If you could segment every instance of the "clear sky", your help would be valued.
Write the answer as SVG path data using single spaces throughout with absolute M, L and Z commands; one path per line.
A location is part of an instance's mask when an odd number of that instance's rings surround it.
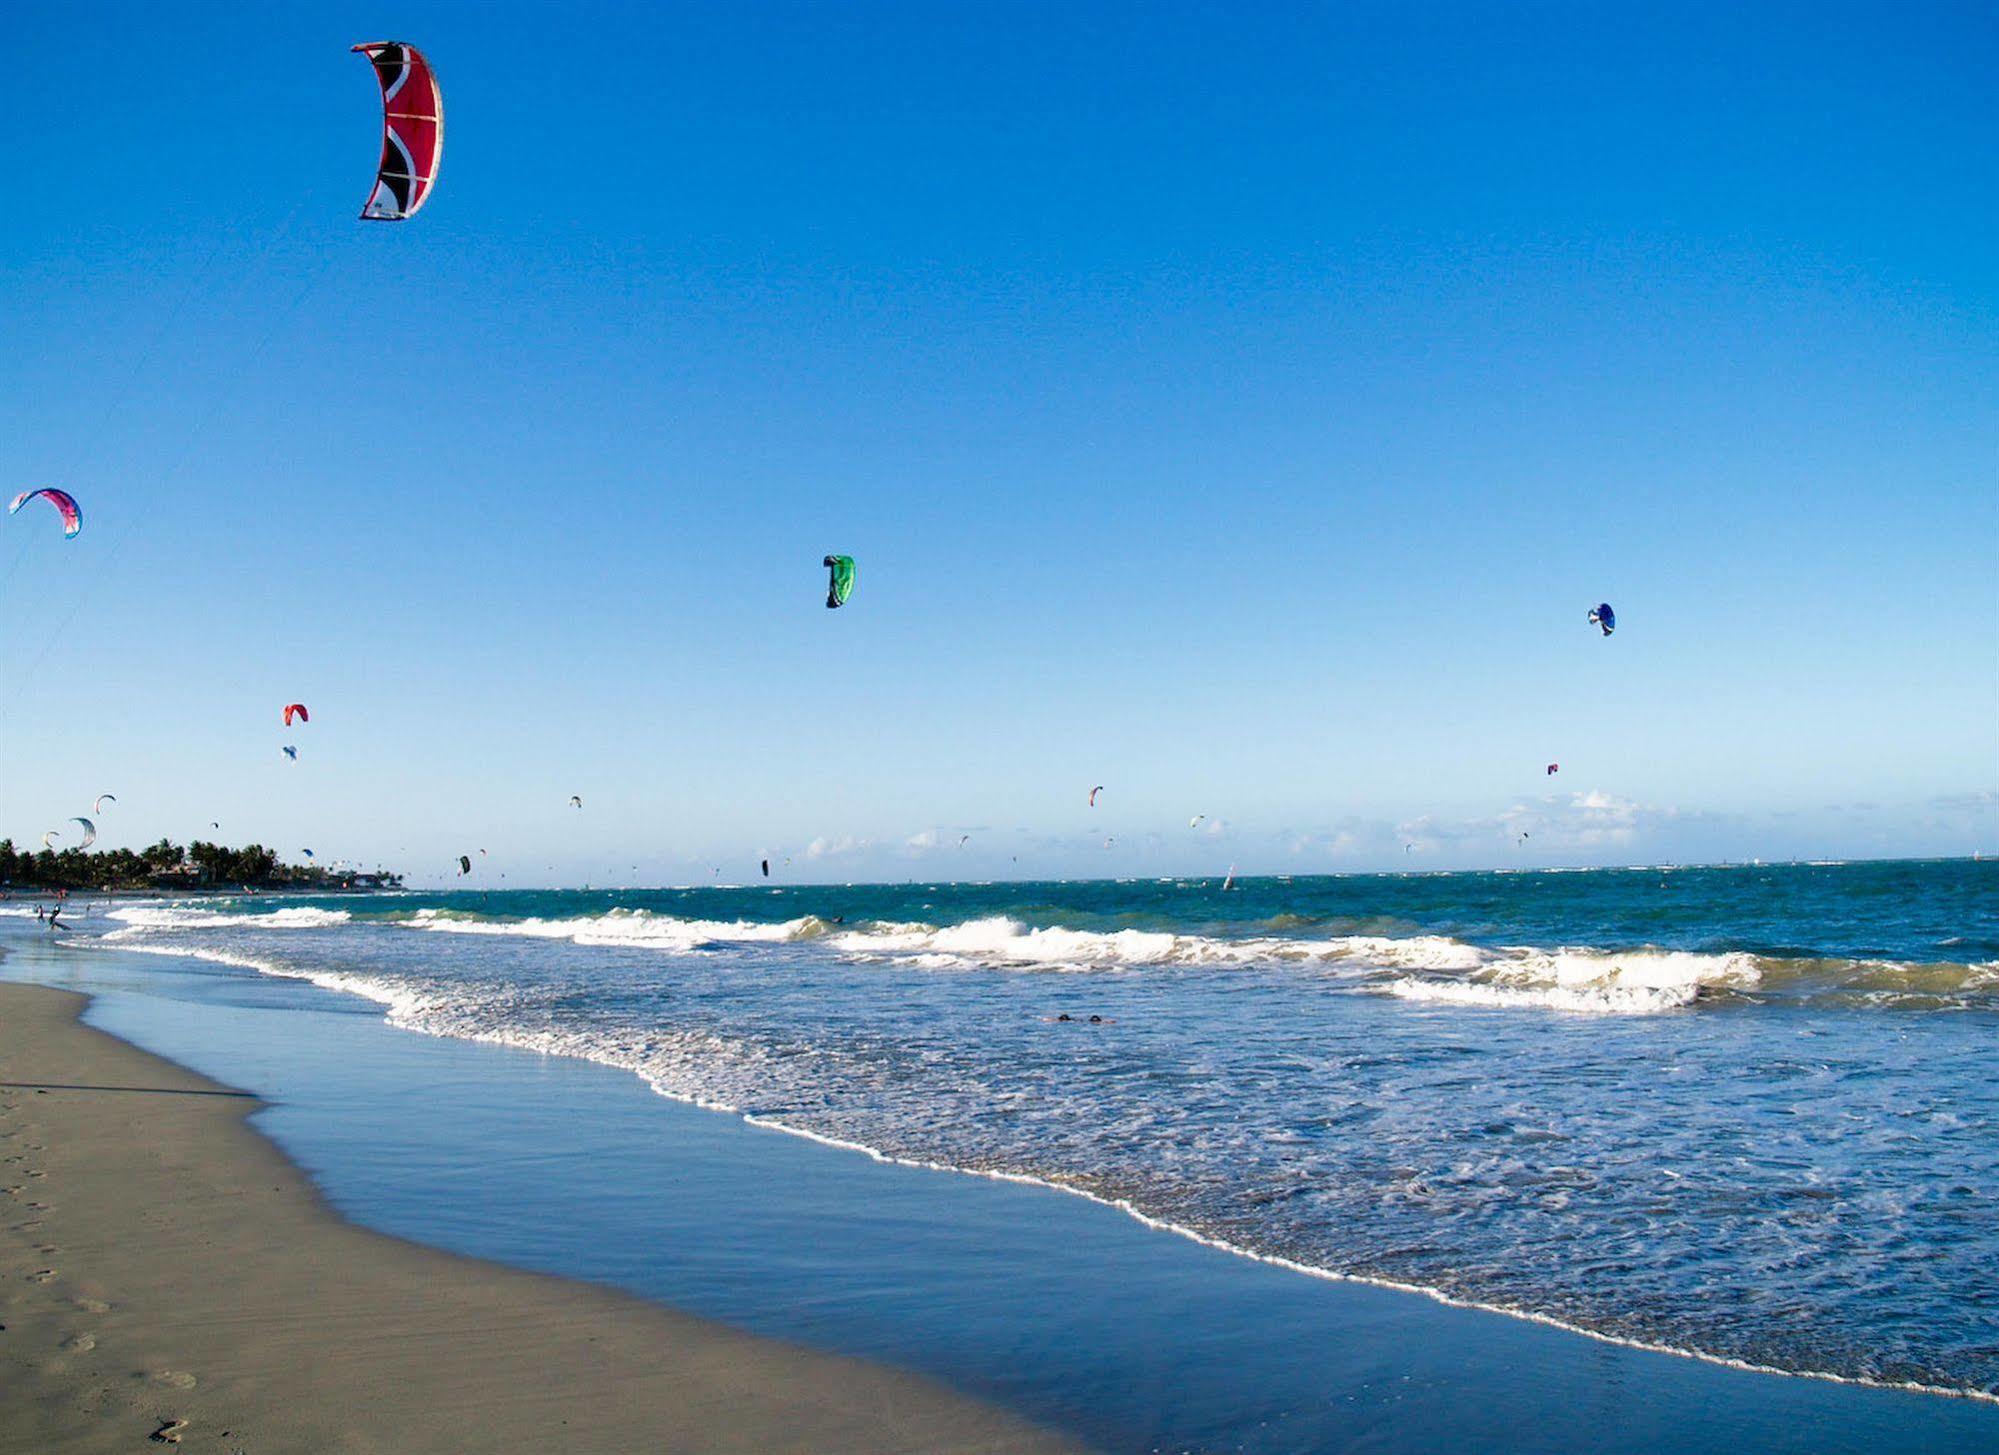
M 87 512 L 75 543 L 40 508 L 0 523 L 0 831 L 27 843 L 107 790 L 106 844 L 205 833 L 433 873 L 477 846 L 516 883 L 744 879 L 765 852 L 793 879 L 1080 875 L 1999 851 L 1998 19 L 1989 5 L 1775 6 L 637 5 L 76 6 L 30 3 L 9 12 L 14 67 L 0 104 L 18 167 L 0 247 L 0 456 L 7 490 L 63 484 Z M 379 93 L 353 42 L 386 37 L 424 46 L 443 84 L 449 140 L 432 204 L 407 225 L 358 222 L 378 148 Z M 859 559 L 853 603 L 823 608 L 826 552 Z M 1610 641 L 1583 619 L 1600 598 L 1619 610 Z M 296 699 L 314 720 L 288 736 L 278 710 Z

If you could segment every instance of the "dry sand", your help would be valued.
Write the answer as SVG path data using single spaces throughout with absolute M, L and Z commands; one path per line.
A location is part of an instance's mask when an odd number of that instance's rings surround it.
M 10 983 L 0 989 L 0 1452 L 156 1450 L 155 1431 L 183 1449 L 220 1452 L 455 1451 L 1036 1452 L 1075 1448 L 1060 1438 L 911 1374 L 765 1340 L 597 1287 L 469 1260 L 357 1228 L 330 1210 L 300 1171 L 244 1120 L 259 1102 L 78 1023 L 83 996 Z

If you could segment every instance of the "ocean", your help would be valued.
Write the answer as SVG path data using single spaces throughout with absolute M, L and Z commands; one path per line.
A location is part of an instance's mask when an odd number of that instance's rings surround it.
M 1298 1272 L 1403 1286 L 1616 1340 L 1785 1372 L 1999 1397 L 1999 865 L 1958 861 L 1402 875 L 1116 882 L 419 893 L 303 899 L 264 896 L 96 905 L 77 930 L 112 947 L 198 957 L 363 995 L 406 1029 L 584 1058 L 632 1073 L 663 1095 L 887 1159 L 1049 1184 L 1118 1206 L 1137 1218 Z

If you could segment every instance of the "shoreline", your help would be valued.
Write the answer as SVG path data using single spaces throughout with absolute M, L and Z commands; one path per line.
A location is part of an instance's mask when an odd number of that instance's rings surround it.
M 758 1115 L 689 1100 L 644 1082 L 657 1095 L 703 1110 L 735 1115 L 748 1126 L 776 1132 L 844 1152 L 859 1154 L 874 1163 L 1037 1188 L 1070 1196 L 1123 1215 L 1145 1229 L 1179 1238 L 1204 1248 L 1317 1281 L 1362 1287 L 1426 1299 L 1448 1308 L 1525 1322 L 1616 1348 L 1683 1359 L 1741 1373 L 1818 1382 L 1853 1388 L 1999 1406 L 1999 1392 L 1909 1381 L 1877 1379 L 1756 1362 L 1694 1348 L 1610 1333 L 1529 1309 L 1463 1297 L 1429 1285 L 1330 1268 L 1256 1250 L 1148 1213 L 1127 1199 L 1106 1196 L 1089 1189 L 1035 1174 L 970 1167 L 892 1155 L 863 1143 L 833 1137 Z
M 830 1135 L 737 1105 L 685 1095 L 667 1087 L 639 1066 L 614 1057 L 592 1055 L 525 1036 L 451 1034 L 409 1021 L 405 1004 L 373 983 L 350 975 L 296 971 L 206 950 L 193 952 L 156 945 L 124 945 L 117 948 L 135 954 L 206 959 L 277 979 L 292 980 L 366 1001 L 380 1008 L 384 1024 L 401 1032 L 529 1052 L 602 1067 L 634 1077 L 648 1092 L 670 1102 L 736 1120 L 747 1127 L 792 1137 L 882 1165 L 1034 1188 L 1074 1198 L 1117 1213 L 1149 1231 L 1169 1235 L 1229 1256 L 1325 1283 L 1371 1288 L 1427 1300 L 1442 1306 L 1535 1325 L 1599 1344 L 1760 1376 L 1999 1407 L 1999 1392 L 1976 1388 L 1863 1376 L 1759 1362 L 1700 1348 L 1617 1333 L 1531 1309 L 1464 1296 L 1428 1284 L 1332 1268 L 1253 1248 L 1150 1213 L 1125 1198 L 1108 1196 L 1087 1187 L 1030 1172 L 984 1168 L 894 1154 L 862 1142 Z
M 631 1075 L 652 1094 L 674 1103 L 741 1122 L 746 1127 L 792 1137 L 883 1165 L 1035 1188 L 1075 1198 L 1122 1215 L 1147 1230 L 1176 1237 L 1223 1254 L 1323 1282 L 1371 1288 L 1426 1299 L 1443 1306 L 1533 1324 L 1609 1346 L 1682 1359 L 1742 1373 L 1999 1406 L 1999 1392 L 1905 1380 L 1879 1379 L 1757 1362 L 1697 1348 L 1618 1334 L 1529 1309 L 1462 1296 L 1430 1285 L 1369 1274 L 1344 1271 L 1260 1251 L 1149 1213 L 1127 1199 L 1107 1196 L 1083 1186 L 1027 1172 L 973 1167 L 894 1154 L 864 1143 L 819 1132 L 730 1104 L 703 1100 L 671 1091 L 639 1068 L 617 1060 L 500 1036 L 452 1036 L 398 1018 L 399 1005 L 373 988 L 344 977 L 325 977 L 275 970 L 253 961 L 226 960 L 206 952 L 201 956 L 275 978 L 290 979 L 366 1000 L 381 1007 L 385 1025 L 408 1033 L 524 1051 L 594 1065 Z M 156 947 L 130 947 L 133 953 L 173 956 L 181 952 Z
M 1104 1450 L 1236 1448 L 1272 1452 L 1365 1445 L 1396 1455 L 1452 1446 L 1559 1451 L 1867 1448 L 1911 1452 L 1991 1438 L 1993 1404 L 1888 1386 L 1764 1373 L 1362 1279 L 1347 1279 L 1196 1238 L 1070 1187 L 890 1159 L 761 1118 L 728 1114 L 661 1092 L 631 1068 L 500 1040 L 462 1038 L 399 1025 L 376 996 L 209 951 L 67 942 L 20 934 L 4 976 L 89 993 L 89 1023 L 125 1044 L 267 1099 L 256 1130 L 308 1175 L 346 1223 L 500 1269 L 531 1269 L 724 1327 L 901 1371 Z
M 9 1398 L 0 1451 L 67 1452 L 136 1445 L 163 1428 L 189 1449 L 415 1451 L 549 1447 L 600 1450 L 869 1450 L 1035 1452 L 1078 1448 L 1068 1440 L 911 1373 L 753 1335 L 607 1288 L 464 1257 L 356 1226 L 335 1212 L 309 1177 L 246 1120 L 264 1103 L 80 1022 L 86 996 L 44 986 L 0 983 L 0 1146 L 5 1292 L 0 1298 L 0 1366 Z

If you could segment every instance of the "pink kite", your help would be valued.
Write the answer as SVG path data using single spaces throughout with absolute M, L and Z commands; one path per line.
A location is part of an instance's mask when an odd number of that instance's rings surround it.
M 76 537 L 81 530 L 81 517 L 80 508 L 73 496 L 62 490 L 50 487 L 22 492 L 14 498 L 9 507 L 9 515 L 16 513 L 30 500 L 39 497 L 48 499 L 61 516 L 65 524 L 65 538 Z

